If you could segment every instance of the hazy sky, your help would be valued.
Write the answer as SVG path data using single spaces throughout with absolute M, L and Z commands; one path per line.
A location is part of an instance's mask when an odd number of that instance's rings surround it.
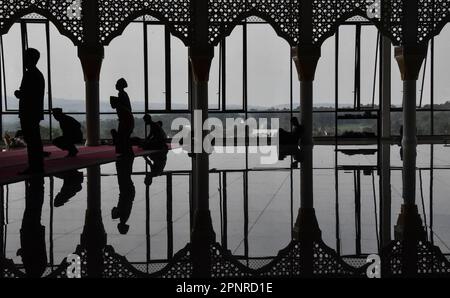
M 248 86 L 249 106 L 270 106 L 289 104 L 290 92 L 290 49 L 288 43 L 279 37 L 269 25 L 264 24 L 248 25 Z M 106 48 L 101 77 L 101 101 L 108 101 L 110 95 L 115 94 L 114 85 L 117 79 L 123 77 L 127 79 L 129 84 L 128 91 L 132 101 L 144 101 L 143 32 L 142 24 L 135 23 L 128 26 L 123 35 L 117 38 Z M 83 77 L 76 49 L 68 38 L 60 35 L 55 28 L 51 26 L 52 84 L 53 98 L 84 99 L 84 86 Z M 165 97 L 164 50 L 164 26 L 150 26 L 148 31 L 149 45 L 149 89 L 150 107 L 154 103 L 162 103 Z M 242 28 L 238 27 L 227 40 L 227 102 L 232 105 L 240 104 L 242 100 Z M 354 26 L 341 26 L 339 86 L 340 103 L 353 104 L 354 45 Z M 334 102 L 335 77 L 334 61 L 335 38 L 331 37 L 322 46 L 322 56 L 317 69 L 314 98 L 315 104 Z M 179 39 L 172 37 L 172 103 L 187 106 L 188 75 L 187 50 Z M 450 60 L 446 56 L 450 51 L 450 32 L 448 25 L 436 41 L 435 92 L 435 101 L 439 103 L 450 99 L 450 86 L 447 72 L 450 67 Z M 21 75 L 20 30 L 17 24 L 3 37 L 6 63 L 6 80 L 8 95 L 12 96 L 14 90 L 19 86 Z M 376 35 L 376 27 L 363 27 L 362 66 L 361 83 L 363 103 L 372 103 L 373 76 L 375 57 Z M 28 29 L 28 38 L 29 46 L 39 49 L 43 55 L 39 65 L 47 79 L 47 67 L 44 24 L 29 24 Z M 217 104 L 218 78 L 218 49 L 211 69 L 210 94 L 210 106 Z M 393 60 L 393 104 L 401 104 L 401 87 L 399 71 Z M 299 99 L 298 82 L 294 71 L 294 102 L 298 103 Z M 429 81 L 425 85 L 424 103 L 429 102 Z M 8 105 L 14 108 L 15 100 L 9 99 Z M 430 68 L 428 63 L 428 80 Z

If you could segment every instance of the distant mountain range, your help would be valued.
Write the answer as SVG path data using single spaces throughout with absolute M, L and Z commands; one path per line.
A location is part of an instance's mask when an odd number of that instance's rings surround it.
M 56 107 L 61 108 L 66 112 L 85 112 L 85 102 L 82 100 L 71 100 L 59 98 L 53 98 L 53 107 L 56 108 Z M 280 104 L 282 105 L 269 106 L 249 105 L 248 110 L 259 110 L 263 111 L 272 110 L 278 110 L 282 111 L 291 109 L 289 104 Z M 105 101 L 100 101 L 100 112 L 115 112 L 111 108 L 109 102 Z M 144 111 L 145 105 L 143 101 L 136 101 L 132 103 L 134 111 Z M 17 100 L 8 97 L 9 109 L 17 109 Z M 317 103 L 313 105 L 316 107 L 329 108 L 334 108 L 334 103 Z M 152 109 L 165 110 L 165 103 L 152 103 Z M 16 120 L 15 117 L 4 117 L 3 121 L 6 125 L 6 123 L 17 122 L 17 118 Z M 173 104 L 173 108 L 181 110 L 185 109 L 185 105 Z M 231 109 L 240 109 L 242 106 L 233 105 L 227 106 Z M 348 107 L 348 105 L 340 105 L 340 107 Z M 295 104 L 293 108 L 297 108 Z

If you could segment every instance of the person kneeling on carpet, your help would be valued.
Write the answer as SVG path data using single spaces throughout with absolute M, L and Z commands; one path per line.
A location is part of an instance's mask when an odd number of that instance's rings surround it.
M 53 144 L 60 149 L 69 151 L 67 157 L 74 157 L 78 154 L 78 149 L 74 145 L 82 142 L 83 138 L 83 134 L 81 129 L 81 125 L 78 121 L 71 117 L 63 113 L 62 109 L 56 108 L 52 110 L 54 118 L 59 122 L 62 132 L 62 136 L 58 137 L 53 140 Z

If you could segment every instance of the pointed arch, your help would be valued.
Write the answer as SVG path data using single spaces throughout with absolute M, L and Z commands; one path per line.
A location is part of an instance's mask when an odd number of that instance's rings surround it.
M 27 15 L 35 13 L 42 16 L 52 22 L 61 35 L 68 37 L 74 45 L 80 45 L 83 41 L 83 27 L 81 18 L 81 14 L 74 13 L 73 10 L 81 9 L 81 7 L 74 6 L 74 4 L 69 2 L 60 3 L 60 1 L 52 0 L 48 6 L 41 3 L 41 2 L 33 5 L 17 4 L 13 6 L 6 5 L 3 9 L 3 13 L 0 14 L 0 35 L 6 34 L 16 21 Z

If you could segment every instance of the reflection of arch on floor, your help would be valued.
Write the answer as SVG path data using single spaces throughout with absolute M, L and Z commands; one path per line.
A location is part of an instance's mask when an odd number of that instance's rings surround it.
M 298 241 L 293 241 L 274 258 L 256 270 L 246 266 L 218 243 L 210 244 L 211 260 L 211 278 L 263 277 L 277 277 L 294 278 L 304 276 L 300 265 L 302 256 L 301 245 Z M 174 256 L 172 260 L 165 264 L 142 264 L 144 270 L 139 270 L 136 265 L 132 264 L 124 257 L 116 253 L 112 246 L 108 245 L 104 248 L 102 254 L 104 267 L 102 273 L 104 278 L 191 278 L 193 273 L 193 263 L 191 257 L 191 251 L 192 245 L 189 243 Z M 314 266 L 313 277 L 342 277 L 365 278 L 368 265 L 364 259 L 353 260 L 350 265 L 342 258 L 337 255 L 335 251 L 328 247 L 321 240 L 313 242 L 313 262 Z M 450 277 L 450 263 L 437 247 L 428 242 L 417 242 L 417 257 L 418 261 L 416 277 Z M 382 277 L 401 277 L 405 274 L 402 270 L 402 252 L 403 242 L 394 241 L 383 250 L 381 257 Z M 17 268 L 11 260 L 0 259 L 0 276 L 7 278 L 25 278 L 25 273 Z M 56 270 L 51 272 L 48 269 L 45 278 L 66 278 L 67 263 L 65 258 Z M 87 250 L 79 245 L 74 253 L 81 257 L 81 277 L 87 276 L 86 268 L 87 260 Z M 149 266 L 151 273 L 143 272 Z M 352 266 L 359 264 L 359 268 Z

